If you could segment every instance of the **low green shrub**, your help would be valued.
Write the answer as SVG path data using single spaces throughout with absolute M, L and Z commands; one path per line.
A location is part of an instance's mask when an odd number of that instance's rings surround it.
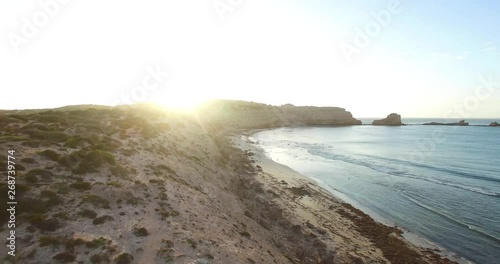
M 75 137 L 70 138 L 64 143 L 64 147 L 68 147 L 71 148 L 76 149 L 81 146 L 82 146 L 86 143 L 92 144 L 92 142 L 95 142 L 89 139 L 84 137 L 77 136 Z
M 78 215 L 84 217 L 88 218 L 93 219 L 97 217 L 97 213 L 95 211 L 88 209 L 84 209 L 78 213 Z
M 52 178 L 55 175 L 50 171 L 41 169 L 37 168 L 37 169 L 30 170 L 30 171 L 26 173 L 26 176 L 30 176 L 30 175 L 42 177 L 42 178 L 47 180 Z
M 29 183 L 34 183 L 38 182 L 38 177 L 34 175 L 28 175 L 23 178 Z
M 36 160 L 32 158 L 23 158 L 22 157 L 21 162 L 29 164 L 33 164 L 36 163 Z
M 71 250 L 78 246 L 85 244 L 85 240 L 84 240 L 81 238 L 74 239 L 72 238 L 67 240 L 66 240 L 65 244 L 65 248 L 69 250 Z
M 114 155 L 111 153 L 99 150 L 93 150 L 83 154 L 82 159 L 80 163 L 73 171 L 74 173 L 81 174 L 89 173 L 98 171 L 97 169 L 105 165 L 106 164 L 113 165 L 117 164 Z
M 37 133 L 35 133 L 31 135 L 32 138 L 40 140 L 44 140 L 49 142 L 52 143 L 61 143 L 67 141 L 68 137 L 68 135 L 63 132 L 51 131 L 40 131 Z
M 93 225 L 97 225 L 104 224 L 104 223 L 109 221 L 113 221 L 114 219 L 113 217 L 108 215 L 103 215 L 105 216 L 98 217 L 96 218 L 92 221 Z
M 55 214 L 54 213 L 54 217 L 55 217 L 65 220 L 70 220 L 70 217 L 68 213 L 66 212 L 60 212 Z
M 105 199 L 99 196 L 91 194 L 87 194 L 89 195 L 84 195 L 82 198 L 82 202 L 87 203 L 89 203 L 95 206 L 95 207 L 99 207 L 107 209 L 111 208 L 109 206 L 110 202 Z
M 27 140 L 22 143 L 23 146 L 25 146 L 33 148 L 38 148 L 40 146 L 40 142 L 39 141 Z
M 241 235 L 248 238 L 251 236 L 247 231 L 242 231 L 244 232 L 240 232 L 240 236 Z
M 62 252 L 57 254 L 52 258 L 62 263 L 70 263 L 76 260 L 76 256 L 71 253 L 67 252 Z
M 85 244 L 87 248 L 97 248 L 102 246 L 106 244 L 108 240 L 102 237 L 94 239 L 91 241 L 87 241 Z
M 70 187 L 81 191 L 84 191 L 92 189 L 92 185 L 88 182 L 78 182 L 71 184 Z
M 135 236 L 136 235 L 138 237 L 148 236 L 149 234 L 148 230 L 146 228 L 142 227 L 140 228 L 135 228 L 133 232 Z
M 121 254 L 115 258 L 115 260 L 116 264 L 131 264 L 134 258 L 133 257 L 133 256 L 127 253 L 123 253 Z
M 38 241 L 39 241 L 40 248 L 41 247 L 42 247 L 50 245 L 54 246 L 58 246 L 61 244 L 61 240 L 59 237 L 53 236 L 41 236 Z
M 122 188 L 123 186 L 123 184 L 119 182 L 115 181 L 111 182 L 108 182 L 107 185 L 118 188 Z
M 41 197 L 44 198 L 57 198 L 58 196 L 54 191 L 50 190 L 42 190 L 40 194 Z
M 100 254 L 97 254 L 93 255 L 90 259 L 91 263 L 95 264 L 104 263 L 108 263 L 109 260 L 103 255 Z
M 39 154 L 39 155 L 53 161 L 58 161 L 60 158 L 60 154 L 52 150 L 45 150 L 37 153 Z
M 61 226 L 58 220 L 57 219 L 49 218 L 51 219 L 46 219 L 46 217 L 42 215 L 36 215 L 31 218 L 29 222 L 34 226 L 44 231 L 48 231 L 51 232 L 55 231 Z

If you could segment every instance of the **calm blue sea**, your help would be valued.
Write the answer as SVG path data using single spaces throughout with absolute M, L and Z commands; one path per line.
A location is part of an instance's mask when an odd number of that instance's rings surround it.
M 429 126 L 416 125 L 397 127 L 385 127 L 364 125 L 348 127 L 317 127 L 283 128 L 256 133 L 252 137 L 265 151 L 270 158 L 318 181 L 337 195 L 377 218 L 397 225 L 461 256 L 476 263 L 500 263 L 500 127 L 471 126 L 467 127 Z M 471 124 L 486 125 L 495 120 L 469 120 Z M 403 120 L 403 122 L 417 124 L 435 120 Z

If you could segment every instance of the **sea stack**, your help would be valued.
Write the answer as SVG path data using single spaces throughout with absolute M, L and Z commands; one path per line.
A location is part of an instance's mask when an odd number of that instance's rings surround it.
M 401 120 L 401 115 L 394 113 L 392 113 L 385 118 L 386 119 L 376 120 L 372 122 L 373 125 L 390 126 L 399 126 L 403 125 L 402 121 Z
M 492 122 L 489 126 L 495 127 L 500 126 L 500 124 L 497 122 Z

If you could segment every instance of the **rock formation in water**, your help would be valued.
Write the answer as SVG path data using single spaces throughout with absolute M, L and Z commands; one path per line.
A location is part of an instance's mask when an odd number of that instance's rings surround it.
M 327 107 L 295 106 L 290 104 L 279 106 L 275 106 L 252 102 L 225 100 L 213 100 L 199 107 L 197 111 L 200 117 L 202 116 L 204 120 L 214 126 L 243 128 L 248 129 L 271 128 L 289 126 L 312 126 L 316 125 L 333 126 L 362 125 L 361 121 L 354 118 L 351 113 L 342 108 L 336 107 Z
M 373 125 L 392 126 L 399 126 L 403 125 L 402 121 L 401 120 L 401 115 L 394 113 L 392 113 L 385 118 L 386 119 L 376 120 L 372 122 Z
M 464 121 L 466 120 L 460 120 L 462 121 L 451 123 L 443 123 L 435 122 L 425 123 L 422 125 L 439 125 L 456 126 L 469 126 L 469 123 L 467 122 Z
M 500 124 L 497 122 L 493 122 L 488 126 L 494 126 L 492 127 L 500 126 Z

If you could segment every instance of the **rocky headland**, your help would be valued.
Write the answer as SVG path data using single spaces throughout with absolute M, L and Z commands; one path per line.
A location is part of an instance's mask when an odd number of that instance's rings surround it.
M 337 126 L 362 125 L 361 121 L 354 118 L 351 113 L 342 108 L 336 107 L 295 106 L 290 104 L 279 106 L 275 106 L 251 102 L 241 101 L 219 100 L 215 100 L 200 106 L 197 110 L 200 116 L 212 125 L 238 128 L 245 129 L 272 128 L 288 126 L 322 126 Z
M 492 122 L 489 126 L 495 127 L 500 126 L 500 124 L 497 122 Z
M 372 122 L 373 125 L 386 126 L 402 126 L 403 124 L 401 120 L 401 115 L 394 113 L 392 113 L 385 118 L 380 120 L 376 120 Z

